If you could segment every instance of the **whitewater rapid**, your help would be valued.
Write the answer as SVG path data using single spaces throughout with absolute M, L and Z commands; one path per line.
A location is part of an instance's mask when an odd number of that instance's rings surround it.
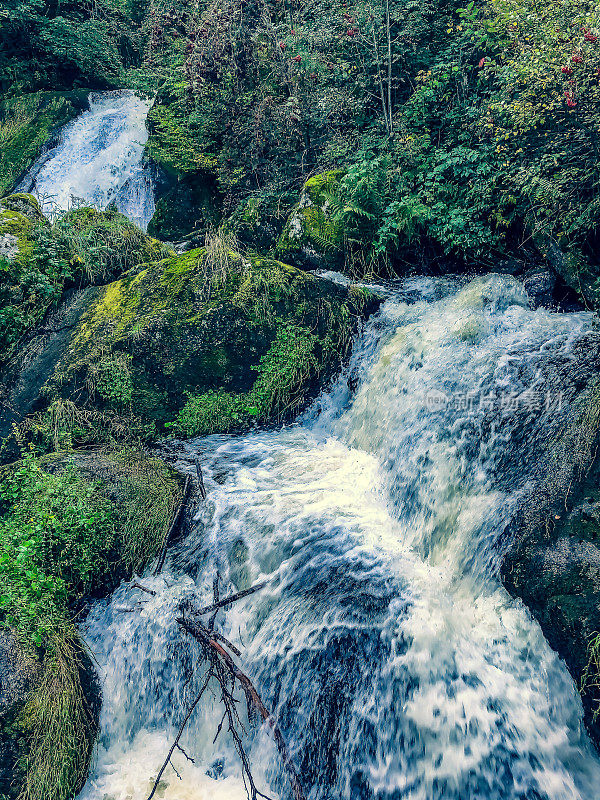
M 52 217 L 77 205 L 88 205 L 103 210 L 111 203 L 145 231 L 155 209 L 153 185 L 150 170 L 143 157 L 144 149 L 148 136 L 146 119 L 152 100 L 141 97 L 131 90 L 90 92 L 88 109 L 62 128 L 55 145 L 41 156 L 18 187 L 18 191 L 33 193 L 39 200 L 45 213 Z
M 209 599 L 217 570 L 229 592 L 268 579 L 268 586 L 219 617 L 220 630 L 244 651 L 241 662 L 281 724 L 310 800 L 587 800 L 598 797 L 600 763 L 583 729 L 581 700 L 567 671 L 523 605 L 509 597 L 496 576 L 511 520 L 539 480 L 537 466 L 549 440 L 559 436 L 577 403 L 585 370 L 579 345 L 597 334 L 595 316 L 587 313 L 560 314 L 530 307 L 521 283 L 507 276 L 491 275 L 468 282 L 448 279 L 413 279 L 380 288 L 388 297 L 356 343 L 348 371 L 295 425 L 241 436 L 218 436 L 182 443 L 179 466 L 192 473 L 194 457 L 202 459 L 209 499 L 198 507 L 195 529 L 170 552 L 164 575 L 143 579 L 157 594 L 153 598 L 124 584 L 108 600 L 96 603 L 82 629 L 97 662 L 104 693 L 97 759 L 79 800 L 144 800 L 203 674 L 197 648 L 176 625 L 174 609 L 186 597 Z M 174 756 L 179 777 L 168 767 L 158 796 L 167 800 L 235 800 L 246 797 L 236 756 L 226 736 L 213 743 L 221 713 L 208 696 L 193 714 L 181 744 L 196 763 Z M 290 799 L 289 785 L 267 731 L 253 726 L 248 744 L 257 785 L 272 798 Z M 135 613 L 121 613 L 123 605 L 135 605 Z

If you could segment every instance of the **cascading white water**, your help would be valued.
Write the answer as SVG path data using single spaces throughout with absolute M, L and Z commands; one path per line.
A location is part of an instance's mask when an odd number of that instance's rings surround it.
M 108 600 L 95 604 L 83 629 L 97 660 L 104 690 L 99 752 L 81 800 L 144 800 L 202 675 L 196 646 L 177 627 L 174 610 L 181 599 L 197 594 L 207 599 L 217 569 L 232 591 L 266 578 L 269 587 L 239 603 L 222 618 L 223 632 L 244 650 L 243 663 L 279 720 L 311 800 L 591 800 L 598 795 L 600 764 L 583 730 L 581 702 L 571 679 L 523 605 L 509 597 L 494 574 L 505 528 L 536 481 L 535 463 L 546 439 L 558 435 L 576 396 L 581 342 L 595 334 L 595 316 L 531 310 L 519 282 L 496 274 L 464 284 L 449 280 L 414 279 L 394 288 L 355 346 L 350 372 L 357 389 L 352 395 L 345 377 L 297 424 L 280 430 L 192 441 L 183 446 L 181 463 L 198 454 L 205 468 L 209 500 L 197 510 L 198 528 L 171 552 L 164 576 L 144 580 L 158 592 L 154 598 L 124 585 Z M 212 742 L 221 715 L 207 697 L 194 713 L 181 743 L 196 763 L 174 756 L 180 779 L 169 766 L 158 794 L 165 800 L 237 800 L 245 796 L 236 759 L 226 738 Z M 258 786 L 272 797 L 290 798 L 290 790 L 270 738 L 260 729 L 252 737 L 251 758 Z M 120 613 L 119 607 L 136 603 L 136 613 Z
M 131 90 L 92 92 L 89 98 L 89 109 L 67 124 L 60 132 L 57 144 L 42 155 L 19 186 L 18 190 L 32 193 L 39 198 L 44 210 L 49 213 L 69 209 L 72 205 L 81 203 L 103 209 L 113 202 L 120 211 L 145 230 L 154 212 L 154 194 L 150 173 L 143 161 L 143 150 L 148 137 L 145 122 L 152 100 L 140 98 Z

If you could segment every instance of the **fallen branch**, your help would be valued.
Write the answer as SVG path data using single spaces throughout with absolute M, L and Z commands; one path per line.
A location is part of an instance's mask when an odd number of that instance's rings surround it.
M 241 671 L 225 648 L 210 631 L 199 622 L 190 620 L 182 616 L 176 620 L 183 628 L 205 647 L 213 651 L 219 662 L 242 687 L 249 706 L 252 705 L 271 729 L 278 750 L 288 774 L 295 800 L 306 800 L 295 768 L 291 760 L 284 737 L 275 719 L 267 709 L 250 679 Z
M 206 500 L 206 492 L 204 484 L 202 471 L 200 462 L 198 458 L 194 459 L 199 489 L 203 500 Z
M 214 741 L 219 737 L 226 722 L 242 767 L 242 777 L 249 800 L 270 800 L 268 796 L 258 790 L 252 775 L 249 759 L 244 747 L 241 734 L 246 732 L 237 710 L 238 700 L 233 696 L 238 683 L 245 695 L 249 721 L 256 711 L 271 730 L 278 750 L 289 778 L 295 800 L 306 800 L 295 766 L 290 757 L 284 737 L 275 719 L 265 706 L 252 682 L 237 665 L 228 650 L 240 657 L 240 650 L 214 629 L 218 609 L 228 606 L 240 599 L 264 587 L 265 582 L 220 600 L 219 595 L 219 575 L 217 571 L 213 584 L 213 604 L 195 611 L 189 602 L 182 602 L 179 607 L 181 615 L 175 619 L 181 627 L 198 641 L 209 666 L 200 691 L 185 715 L 174 741 L 158 773 L 148 800 L 153 799 L 165 769 L 170 764 L 176 775 L 180 775 L 172 761 L 172 755 L 176 749 L 180 750 L 188 760 L 193 761 L 179 744 L 182 733 L 200 699 L 208 687 L 211 677 L 217 682 L 221 693 L 220 701 L 225 709 L 218 725 Z M 189 609 L 196 615 L 213 613 L 206 625 L 199 620 L 186 618 L 185 613 Z M 193 677 L 191 673 L 187 682 Z
M 268 584 L 264 581 L 251 587 L 212 603 L 211 605 L 198 609 L 194 607 L 190 604 L 186 604 L 185 608 L 195 615 L 200 616 L 207 614 L 230 605 L 241 599 L 246 597 L 262 589 Z
M 143 585 L 136 581 L 134 581 L 131 585 L 132 588 L 136 588 L 147 593 L 152 596 L 156 596 L 156 591 L 149 588 Z
M 170 540 L 173 535 L 178 528 L 183 511 L 187 503 L 191 485 L 191 480 L 188 474 L 185 481 L 183 495 L 176 513 L 172 521 L 171 525 L 164 538 L 159 557 L 154 573 L 155 576 L 161 572 L 165 561 L 166 555 Z
M 179 741 L 190 717 L 205 691 L 212 676 L 212 665 L 206 676 L 199 693 L 191 705 L 184 719 L 181 724 L 176 737 L 170 749 L 168 754 L 157 775 L 151 792 L 147 800 L 152 800 L 160 782 L 163 773 L 170 761 L 175 749 L 181 749 L 179 745 Z M 192 761 L 187 754 L 183 751 L 187 758 Z

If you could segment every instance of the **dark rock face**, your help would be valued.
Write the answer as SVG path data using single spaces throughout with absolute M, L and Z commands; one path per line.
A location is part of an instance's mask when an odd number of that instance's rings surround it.
M 37 660 L 30 654 L 25 651 L 16 636 L 7 631 L 0 631 L 0 796 L 4 795 L 8 797 L 14 796 L 16 786 L 18 781 L 17 768 L 20 747 L 18 734 L 10 730 L 10 725 L 27 700 L 30 692 L 39 678 L 40 666 Z
M 157 202 L 155 212 L 148 226 L 148 233 L 160 240 L 173 242 L 192 234 L 203 244 L 204 235 L 209 227 L 217 224 L 219 219 L 217 195 L 214 178 L 208 175 L 197 175 L 177 182 L 161 195 Z
M 5 722 L 11 715 L 16 707 L 21 706 L 28 694 L 39 672 L 39 667 L 36 660 L 25 652 L 16 637 L 7 631 L 0 631 L 0 722 Z
M 540 624 L 549 643 L 565 661 L 577 686 L 581 688 L 587 727 L 596 744 L 600 744 L 600 723 L 595 714 L 600 707 L 600 688 L 595 683 L 597 666 L 591 660 L 590 642 L 600 630 L 600 460 L 597 459 L 587 477 L 568 497 L 567 512 L 563 503 L 552 509 L 548 509 L 543 523 L 520 535 L 506 556 L 502 568 L 502 576 L 507 589 L 524 601 Z
M 555 274 L 549 270 L 537 270 L 525 276 L 523 284 L 535 307 L 540 306 L 550 308 L 554 305 L 553 298 L 553 294 L 557 279 Z
M 72 293 L 35 333 L 28 342 L 24 343 L 19 353 L 18 362 L 11 365 L 12 369 L 7 370 L 4 376 L 4 385 L 0 384 L 0 440 L 10 435 L 12 425 L 20 423 L 25 416 L 33 410 L 43 385 L 56 366 L 80 316 L 97 294 L 97 288 L 90 287 L 81 291 Z

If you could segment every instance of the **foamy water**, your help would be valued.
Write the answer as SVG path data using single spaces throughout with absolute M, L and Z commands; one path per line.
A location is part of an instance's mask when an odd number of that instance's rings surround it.
M 199 651 L 174 622 L 174 610 L 182 598 L 210 599 L 213 575 L 218 571 L 230 592 L 266 579 L 269 586 L 219 617 L 219 629 L 243 650 L 242 663 L 280 723 L 311 800 L 589 800 L 598 794 L 600 764 L 583 728 L 581 702 L 570 676 L 523 605 L 510 598 L 495 577 L 508 523 L 539 480 L 536 468 L 547 441 L 559 433 L 582 389 L 576 380 L 586 372 L 578 342 L 595 331 L 595 316 L 532 310 L 520 284 L 510 277 L 490 276 L 467 283 L 418 279 L 398 284 L 356 345 L 349 370 L 356 392 L 343 377 L 296 426 L 239 437 L 213 437 L 184 444 L 181 465 L 192 472 L 191 458 L 201 456 L 209 498 L 198 510 L 197 528 L 171 552 L 164 576 L 144 580 L 158 592 L 155 598 L 122 586 L 110 600 L 96 604 L 85 625 L 85 635 L 98 660 L 104 691 L 99 754 L 81 800 L 144 798 L 203 674 Z M 208 695 L 190 719 L 183 746 L 197 763 L 176 760 L 181 779 L 168 767 L 162 796 L 166 798 L 244 797 L 239 765 L 227 736 L 212 744 L 221 713 Z M 288 781 L 266 730 L 251 726 L 247 742 L 259 789 L 281 800 L 291 798 Z M 122 604 L 135 604 L 135 613 L 119 613 Z M 556 381 L 561 387 L 561 405 L 556 404 Z
M 123 213 L 145 230 L 154 212 L 154 194 L 150 173 L 143 161 L 143 150 L 148 137 L 145 121 L 152 101 L 138 96 L 130 89 L 106 92 L 91 92 L 89 99 L 89 109 L 62 128 L 57 144 L 37 161 L 19 187 L 19 191 L 31 192 L 38 197 L 45 212 L 51 214 L 81 204 L 103 209 L 112 203 Z

